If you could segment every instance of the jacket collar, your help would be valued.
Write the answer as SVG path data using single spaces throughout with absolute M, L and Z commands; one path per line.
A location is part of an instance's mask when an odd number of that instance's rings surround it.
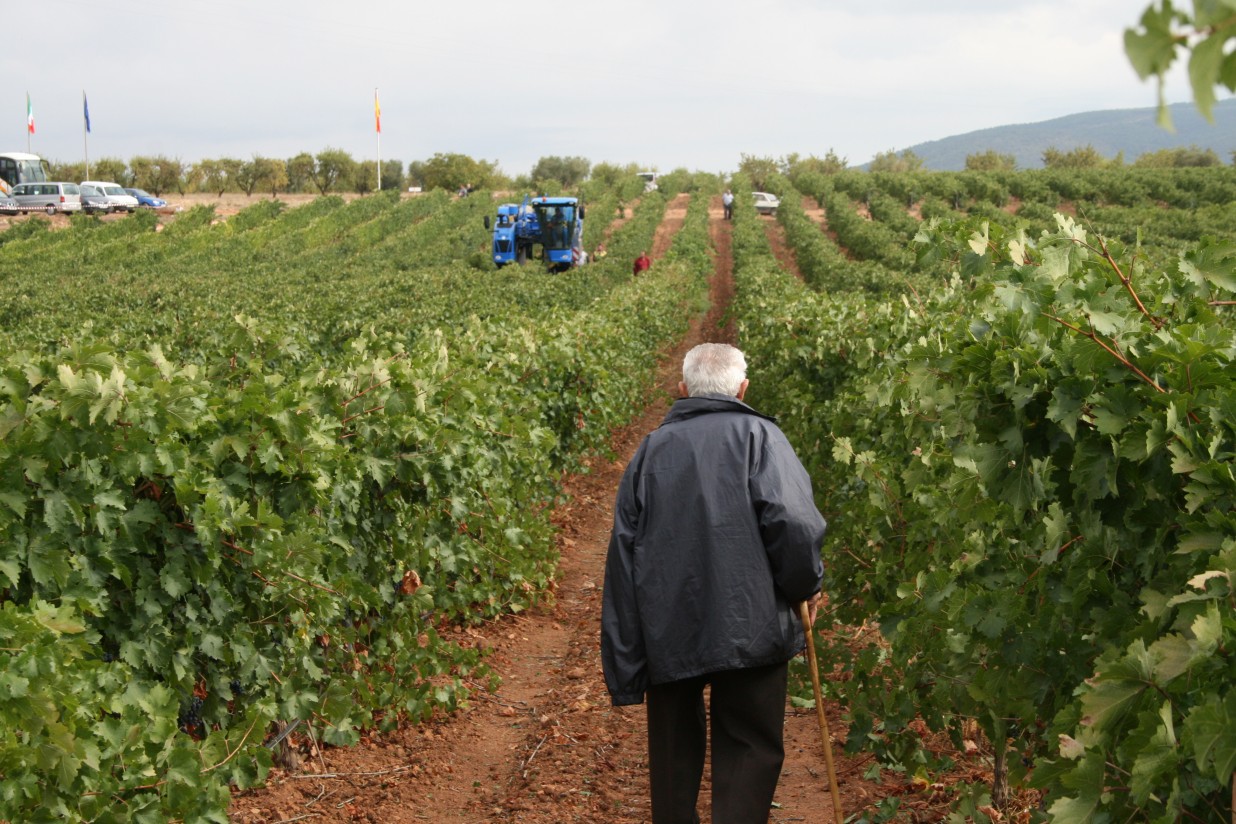
M 734 412 L 752 415 L 776 423 L 776 418 L 762 414 L 733 396 L 717 393 L 708 393 L 692 397 L 677 399 L 660 425 L 663 425 L 684 420 L 705 414 L 721 412 Z

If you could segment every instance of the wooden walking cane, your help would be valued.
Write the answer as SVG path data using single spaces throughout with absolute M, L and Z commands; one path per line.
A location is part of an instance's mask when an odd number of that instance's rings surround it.
M 834 809 L 834 819 L 837 824 L 842 824 L 844 820 L 835 771 L 831 746 L 831 740 L 823 704 L 821 686 L 815 648 L 813 629 L 811 625 L 808 604 L 804 601 L 799 605 L 800 616 L 806 637 L 806 648 L 814 694 L 816 710 L 821 733 L 830 791 Z

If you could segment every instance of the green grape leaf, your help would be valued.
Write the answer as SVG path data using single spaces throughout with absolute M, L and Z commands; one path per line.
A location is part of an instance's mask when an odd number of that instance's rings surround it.
M 1223 787 L 1229 783 L 1236 764 L 1236 691 L 1229 690 L 1223 699 L 1216 695 L 1207 696 L 1204 702 L 1191 710 L 1185 719 L 1184 730 L 1187 740 L 1191 741 L 1192 750 L 1198 769 L 1211 776 Z

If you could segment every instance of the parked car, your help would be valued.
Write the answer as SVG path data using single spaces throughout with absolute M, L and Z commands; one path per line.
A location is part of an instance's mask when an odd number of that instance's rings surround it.
M 753 192 L 756 211 L 762 215 L 770 215 L 774 214 L 779 206 L 779 198 L 773 194 L 762 192 Z
M 90 186 L 96 189 L 107 198 L 113 212 L 126 211 L 130 213 L 136 211 L 138 204 L 137 199 L 126 193 L 120 185 L 114 182 L 102 181 L 82 181 L 81 186 Z
M 11 215 L 17 215 L 20 211 L 19 204 L 10 196 L 0 192 L 0 214 Z
M 139 206 L 146 208 L 153 209 L 163 208 L 167 206 L 167 201 L 161 198 L 155 196 L 142 189 L 138 188 L 127 187 L 123 190 L 137 200 Z
M 78 184 L 69 182 L 29 182 L 17 184 L 12 190 L 12 196 L 22 211 L 33 211 L 44 210 L 50 215 L 59 213 L 77 212 L 81 210 L 80 190 Z
M 88 214 L 109 214 L 113 209 L 110 199 L 102 190 L 92 184 L 83 184 L 79 186 L 82 211 Z

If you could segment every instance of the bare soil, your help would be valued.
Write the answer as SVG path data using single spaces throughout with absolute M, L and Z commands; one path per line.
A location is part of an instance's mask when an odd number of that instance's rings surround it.
M 848 249 L 841 244 L 836 233 L 828 224 L 826 210 L 814 198 L 803 194 L 801 204 L 803 209 L 806 214 L 829 238 L 833 242 L 846 258 L 852 260 L 853 256 Z
M 303 205 L 311 202 L 319 196 L 315 193 L 302 193 L 298 194 L 282 193 L 273 199 L 269 194 L 256 192 L 250 196 L 235 192 L 227 192 L 220 196 L 210 193 L 191 193 L 183 196 L 173 192 L 161 195 L 168 203 L 168 208 L 163 213 L 173 214 L 204 204 L 214 204 L 217 215 L 230 216 L 256 203 L 266 200 L 276 199 L 292 207 Z M 362 196 L 354 193 L 341 193 L 338 195 L 348 202 Z M 404 197 L 416 196 L 405 193 Z
M 807 195 L 803 195 L 801 199 L 801 205 L 806 216 L 819 226 L 823 227 L 826 223 L 826 218 L 825 209 L 813 198 Z
M 795 256 L 787 241 L 784 229 L 780 223 L 773 217 L 760 217 L 764 224 L 765 234 L 775 258 L 780 266 L 800 280 L 804 279 Z

